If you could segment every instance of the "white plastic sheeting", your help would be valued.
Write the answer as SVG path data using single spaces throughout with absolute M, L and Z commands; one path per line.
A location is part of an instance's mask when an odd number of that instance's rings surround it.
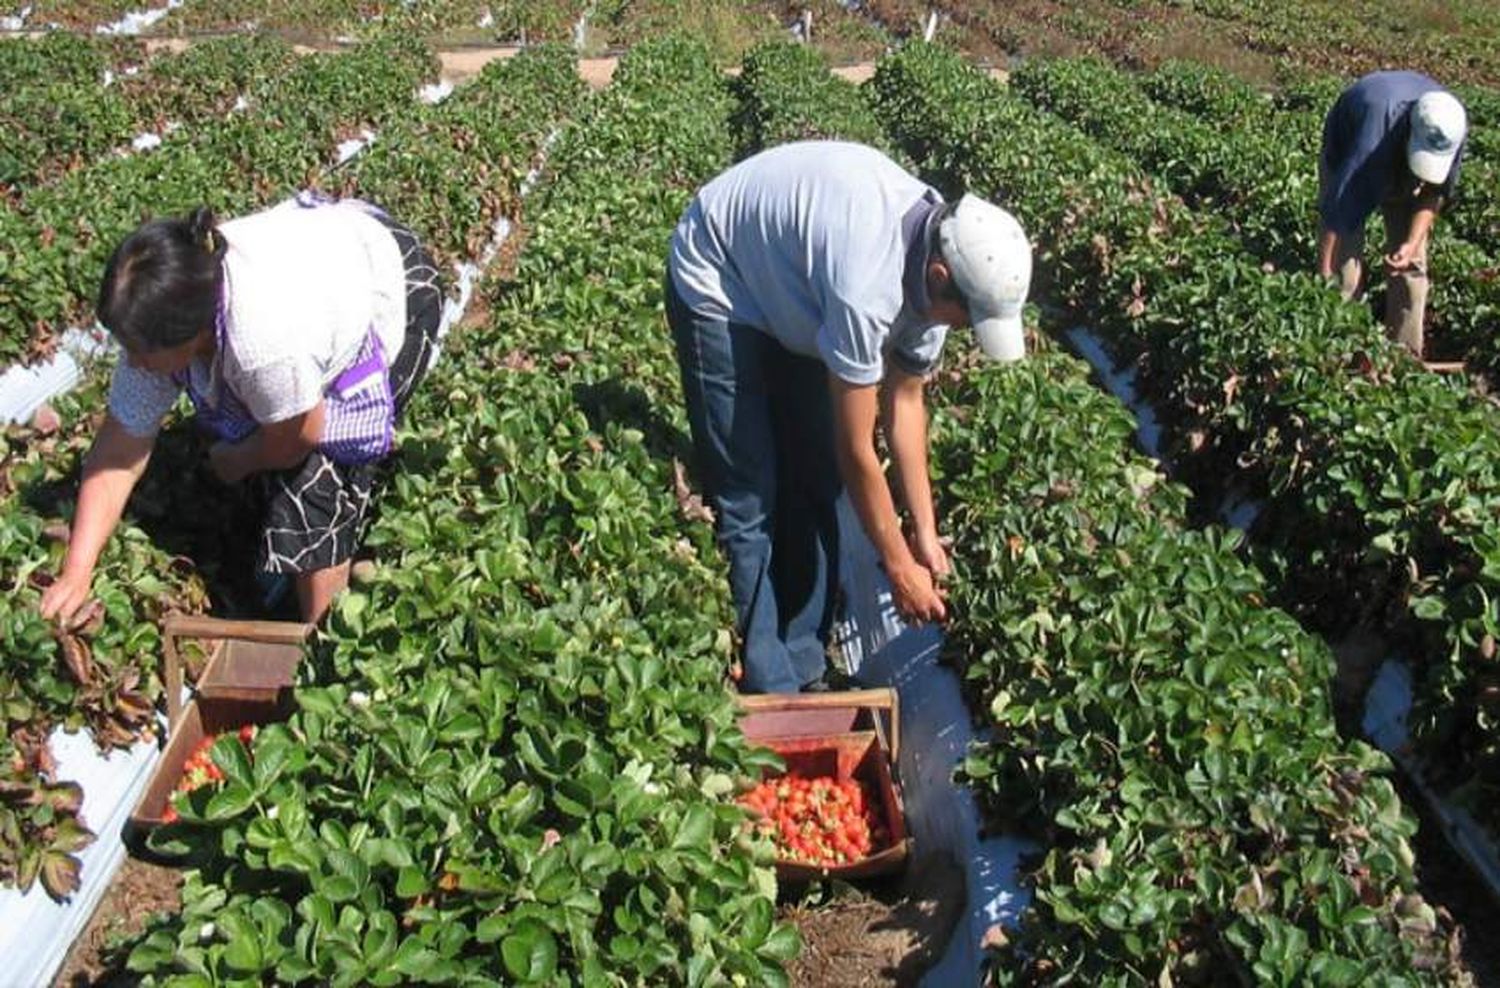
M 357 155 L 367 146 L 375 140 L 376 134 L 366 129 L 362 129 L 358 138 L 351 138 L 341 142 L 337 147 L 337 153 L 336 160 L 338 165 L 342 165 Z
M 185 0 L 168 0 L 164 7 L 127 13 L 118 21 L 97 27 L 95 33 L 107 35 L 137 35 L 163 18 L 172 10 L 182 6 Z
M 56 395 L 67 392 L 81 380 L 85 367 L 90 360 L 113 351 L 114 344 L 104 332 L 72 329 L 64 333 L 57 351 L 51 359 L 28 367 L 14 366 L 0 374 L 0 424 L 27 423 L 39 407 Z
M 1362 728 L 1371 741 L 1388 754 L 1415 783 L 1451 845 L 1485 884 L 1494 898 L 1500 899 L 1500 845 L 1467 811 L 1436 792 L 1428 781 L 1429 773 L 1410 748 L 1407 720 L 1414 700 L 1411 673 L 1406 661 L 1392 657 L 1383 663 L 1367 694 Z
M 493 260 L 510 235 L 512 228 L 510 220 L 502 215 L 496 222 L 491 240 L 477 259 L 456 265 L 455 290 L 445 300 L 430 366 L 436 364 L 441 355 L 441 343 L 448 331 L 462 319 L 471 300 L 475 282 L 483 271 Z M 518 190 L 519 195 L 524 202 L 539 178 L 542 165 L 538 164 L 532 168 L 524 178 Z M 561 128 L 551 131 L 541 145 L 540 156 L 543 160 L 561 132 Z
M 424 85 L 419 91 L 418 98 L 423 104 L 434 105 L 440 103 L 453 92 L 453 83 L 446 79 L 441 79 L 436 83 Z
M 52 900 L 38 882 L 24 895 L 15 889 L 0 890 L 0 955 L 4 964 L 3 984 L 22 986 L 50 984 L 76 938 L 81 934 L 120 866 L 126 853 L 122 837 L 123 828 L 161 753 L 155 740 L 139 741 L 131 749 L 100 754 L 86 733 L 67 733 L 58 728 L 48 740 L 58 765 L 57 780 L 76 782 L 84 789 L 80 818 L 98 837 L 78 855 L 81 861 L 80 888 L 66 903 Z
M 1135 414 L 1138 426 L 1137 435 L 1138 444 L 1148 455 L 1159 458 L 1162 444 L 1162 430 L 1153 408 L 1139 396 L 1135 381 L 1136 375 L 1134 368 L 1117 368 L 1114 361 L 1097 335 L 1086 327 L 1075 327 L 1064 334 L 1084 359 L 1094 367 L 1110 391 Z
M 0 31 L 19 31 L 24 29 L 25 23 L 32 11 L 32 6 L 28 5 L 21 8 L 19 12 L 11 16 L 0 17 Z
M 953 774 L 974 741 L 971 715 L 962 697 L 958 675 L 938 662 L 942 638 L 937 627 L 906 628 L 895 614 L 889 587 L 877 564 L 877 557 L 846 497 L 840 503 L 841 580 L 846 606 L 845 620 L 836 631 L 847 666 L 862 684 L 895 688 L 899 696 L 901 749 L 897 761 L 914 848 L 914 870 L 930 855 L 947 855 L 965 876 L 967 903 L 941 959 L 925 975 L 921 984 L 932 988 L 979 984 L 985 932 L 997 924 L 1014 929 L 1031 896 L 1020 882 L 1022 858 L 1041 850 L 1035 843 L 1013 835 L 980 836 L 980 816 L 972 792 L 954 783 Z

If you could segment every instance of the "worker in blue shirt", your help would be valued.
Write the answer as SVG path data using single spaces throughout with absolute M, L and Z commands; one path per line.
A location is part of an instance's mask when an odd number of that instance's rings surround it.
M 725 550 L 743 655 L 743 691 L 792 693 L 821 683 L 838 582 L 837 497 L 845 489 L 890 581 L 893 605 L 908 621 L 939 621 L 947 614 L 939 582 L 950 569 L 934 512 L 928 470 L 924 382 L 936 367 L 949 326 L 971 325 L 982 349 L 992 358 L 1014 360 L 1025 354 L 1021 314 L 1031 275 L 1031 248 L 1017 221 L 1005 211 L 972 195 L 951 203 L 875 149 L 843 141 L 808 141 L 769 149 L 734 166 L 701 189 L 674 232 L 668 260 L 667 314 L 675 339 L 695 452 Z M 904 531 L 875 440 L 882 430 L 893 467 L 893 485 L 910 523 Z
M 1384 265 L 1387 280 L 1386 331 L 1420 359 L 1423 353 L 1423 319 L 1428 288 L 1427 243 L 1436 215 L 1455 192 L 1466 129 L 1465 109 L 1456 98 L 1428 76 L 1408 71 L 1381 71 L 1364 76 L 1343 92 L 1325 118 L 1319 171 L 1321 232 L 1318 263 L 1321 276 L 1337 280 L 1344 298 L 1353 298 L 1361 289 L 1365 220 L 1379 206 L 1386 229 Z

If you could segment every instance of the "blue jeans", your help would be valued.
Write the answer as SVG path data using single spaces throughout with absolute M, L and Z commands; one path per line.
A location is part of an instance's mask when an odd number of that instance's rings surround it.
M 836 503 L 842 489 L 833 442 L 833 414 L 826 369 L 820 360 L 792 354 L 764 331 L 690 312 L 667 274 L 666 307 L 675 342 L 699 472 L 714 510 L 718 541 L 728 556 L 731 592 L 743 647 L 744 692 L 795 692 L 825 673 L 827 639 L 833 622 L 839 553 Z

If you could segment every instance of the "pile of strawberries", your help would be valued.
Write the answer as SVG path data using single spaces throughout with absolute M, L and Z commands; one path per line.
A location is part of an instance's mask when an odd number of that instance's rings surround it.
M 200 741 L 184 763 L 182 775 L 163 813 L 163 823 L 173 823 L 179 818 L 174 802 L 179 795 L 189 793 L 206 785 L 223 782 L 223 772 L 211 757 L 211 750 L 221 735 L 209 734 Z M 254 725 L 245 725 L 238 730 L 238 738 L 247 747 L 254 739 L 257 729 Z
M 739 803 L 757 817 L 755 828 L 758 833 L 771 836 L 782 859 L 818 866 L 842 865 L 860 861 L 886 844 L 887 834 L 863 785 L 854 779 L 837 780 L 827 777 L 808 778 L 788 776 L 762 782 L 739 799 Z

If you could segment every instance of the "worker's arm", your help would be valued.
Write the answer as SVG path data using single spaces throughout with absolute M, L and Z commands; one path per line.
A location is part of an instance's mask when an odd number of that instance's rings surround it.
M 924 396 L 924 379 L 892 366 L 881 390 L 883 421 L 895 468 L 897 487 L 911 520 L 910 548 L 917 562 L 927 568 L 935 580 L 945 577 L 950 570 L 947 555 L 939 539 L 932 497 L 928 466 L 927 413 Z
M 1395 272 L 1409 269 L 1424 250 L 1426 242 L 1441 204 L 1441 196 L 1437 191 L 1424 189 L 1417 199 L 1412 215 L 1410 227 L 1402 243 L 1385 260 L 1388 271 Z
M 841 475 L 860 521 L 874 546 L 891 583 L 895 607 L 904 617 L 917 621 L 942 620 L 947 613 L 928 569 L 916 560 L 903 538 L 899 521 L 875 447 L 875 430 L 880 409 L 876 385 L 856 386 L 830 375 L 834 412 L 836 454 Z
M 57 618 L 63 625 L 70 625 L 76 613 L 89 596 L 94 568 L 105 544 L 118 523 L 130 494 L 148 464 L 155 436 L 140 437 L 130 434 L 112 414 L 108 414 L 84 462 L 79 498 L 63 566 L 55 581 L 44 592 L 39 606 L 43 618 Z
M 279 422 L 262 425 L 241 442 L 233 444 L 223 442 L 215 444 L 210 453 L 211 464 L 216 475 L 225 483 L 234 484 L 257 472 L 288 469 L 297 466 L 315 449 L 322 437 L 326 413 L 325 402 L 320 400 L 312 409 Z

